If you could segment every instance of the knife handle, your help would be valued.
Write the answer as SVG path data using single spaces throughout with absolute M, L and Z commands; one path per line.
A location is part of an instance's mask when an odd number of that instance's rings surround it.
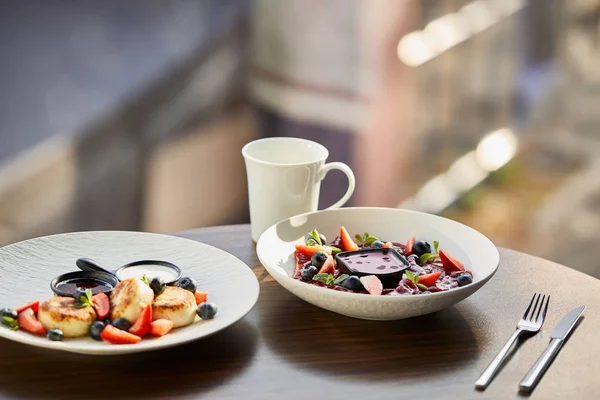
M 535 387 L 559 351 L 564 341 L 563 339 L 553 338 L 544 351 L 519 384 L 520 391 L 527 392 L 531 392 Z

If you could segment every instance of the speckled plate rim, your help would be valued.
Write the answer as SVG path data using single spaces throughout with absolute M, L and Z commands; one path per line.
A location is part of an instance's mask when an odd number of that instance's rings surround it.
M 103 236 L 112 235 L 125 239 L 133 236 L 151 238 L 156 241 L 155 245 L 178 243 L 185 247 L 194 248 L 197 253 L 207 257 L 205 261 L 216 260 L 216 264 L 206 262 L 205 264 L 221 273 L 226 269 L 233 269 L 235 276 L 239 278 L 239 284 L 231 284 L 229 290 L 219 293 L 217 297 L 234 299 L 238 307 L 234 310 L 225 310 L 217 304 L 219 308 L 217 316 L 213 320 L 203 321 L 196 317 L 196 321 L 191 325 L 178 329 L 163 337 L 146 339 L 136 344 L 116 345 L 104 342 L 95 341 L 88 337 L 84 338 L 68 339 L 61 342 L 53 342 L 44 337 L 39 337 L 23 331 L 12 331 L 0 326 L 0 337 L 25 344 L 48 349 L 91 355 L 117 355 L 157 350 L 179 345 L 206 337 L 219 332 L 243 318 L 254 306 L 257 302 L 260 290 L 258 280 L 250 267 L 239 259 L 227 252 L 212 246 L 196 241 L 172 235 L 129 231 L 88 231 L 86 232 L 73 232 L 39 237 L 18 242 L 0 248 L 0 273 L 4 273 L 2 267 L 2 259 L 6 252 L 15 251 L 22 254 L 24 249 L 41 241 L 60 241 L 64 239 L 76 240 L 78 235 L 94 236 L 98 235 Z M 55 275 L 72 270 L 76 272 L 75 258 L 73 258 L 71 270 L 56 271 Z M 175 261 L 180 267 L 185 277 L 186 267 L 181 262 Z M 16 307 L 20 304 L 0 304 L 0 307 Z M 5 302 L 1 294 L 3 285 L 0 281 L 0 303 Z M 39 282 L 39 285 L 48 288 L 48 282 Z M 47 299 L 53 295 L 49 291 Z

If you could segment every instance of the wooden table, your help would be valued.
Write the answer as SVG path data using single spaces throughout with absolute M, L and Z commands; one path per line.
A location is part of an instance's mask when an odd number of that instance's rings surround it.
M 584 319 L 562 350 L 531 397 L 541 399 L 597 399 L 600 395 L 600 381 L 596 375 L 600 364 L 600 346 L 597 341 L 600 324 L 597 308 L 600 301 L 600 281 L 560 265 L 509 250 L 501 249 L 501 265 L 493 279 L 474 295 L 453 307 L 430 315 L 407 320 L 383 322 L 352 319 L 317 308 L 295 297 L 270 278 L 258 262 L 248 225 L 212 228 L 183 232 L 176 235 L 201 241 L 229 251 L 252 267 L 261 283 L 260 297 L 254 309 L 242 320 L 216 335 L 171 349 L 134 355 L 97 357 L 50 351 L 0 339 L 0 398 L 110 398 L 311 399 L 389 399 L 416 398 L 497 399 L 518 398 L 517 387 L 520 380 L 547 344 L 551 329 L 566 312 L 579 305 L 588 305 Z M 532 295 L 536 291 L 550 294 L 552 298 L 546 322 L 542 332 L 523 343 L 486 391 L 480 393 L 474 389 L 474 382 L 513 331 L 519 318 Z

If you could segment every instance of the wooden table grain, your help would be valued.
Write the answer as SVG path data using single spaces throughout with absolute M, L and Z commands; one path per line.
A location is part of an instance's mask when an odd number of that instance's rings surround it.
M 561 265 L 510 250 L 501 249 L 501 263 L 497 274 L 477 293 L 451 308 L 429 315 L 406 320 L 383 322 L 352 319 L 317 308 L 295 297 L 270 278 L 257 260 L 248 225 L 198 229 L 174 234 L 209 244 L 234 254 L 253 269 L 261 284 L 260 297 L 254 309 L 236 324 L 208 338 L 166 350 L 123 356 L 88 356 L 50 351 L 0 339 L 0 398 L 54 398 L 69 399 L 112 398 L 303 399 L 412 399 L 416 398 L 495 399 L 519 398 L 517 384 L 547 344 L 552 328 L 565 313 L 578 305 L 588 305 L 585 316 L 531 396 L 535 399 L 600 399 L 600 380 L 596 377 L 600 363 L 600 346 L 596 339 L 600 330 L 600 281 Z M 513 331 L 520 315 L 534 292 L 550 294 L 552 298 L 546 322 L 541 333 L 524 341 L 486 391 L 475 391 L 473 383 Z

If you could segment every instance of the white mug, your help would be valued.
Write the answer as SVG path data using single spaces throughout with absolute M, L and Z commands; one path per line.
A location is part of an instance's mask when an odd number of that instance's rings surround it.
M 324 163 L 330 154 L 325 147 L 315 142 L 306 139 L 283 137 L 275 137 L 256 140 L 245 145 L 242 150 L 247 173 L 251 230 L 252 239 L 257 242 L 261 234 L 272 225 L 287 218 L 300 214 L 317 210 L 321 183 L 329 170 L 338 169 L 345 173 L 349 182 L 347 191 L 339 201 L 332 205 L 328 209 L 340 207 L 346 203 L 354 191 L 355 185 L 355 178 L 353 172 L 346 164 L 340 162 Z

